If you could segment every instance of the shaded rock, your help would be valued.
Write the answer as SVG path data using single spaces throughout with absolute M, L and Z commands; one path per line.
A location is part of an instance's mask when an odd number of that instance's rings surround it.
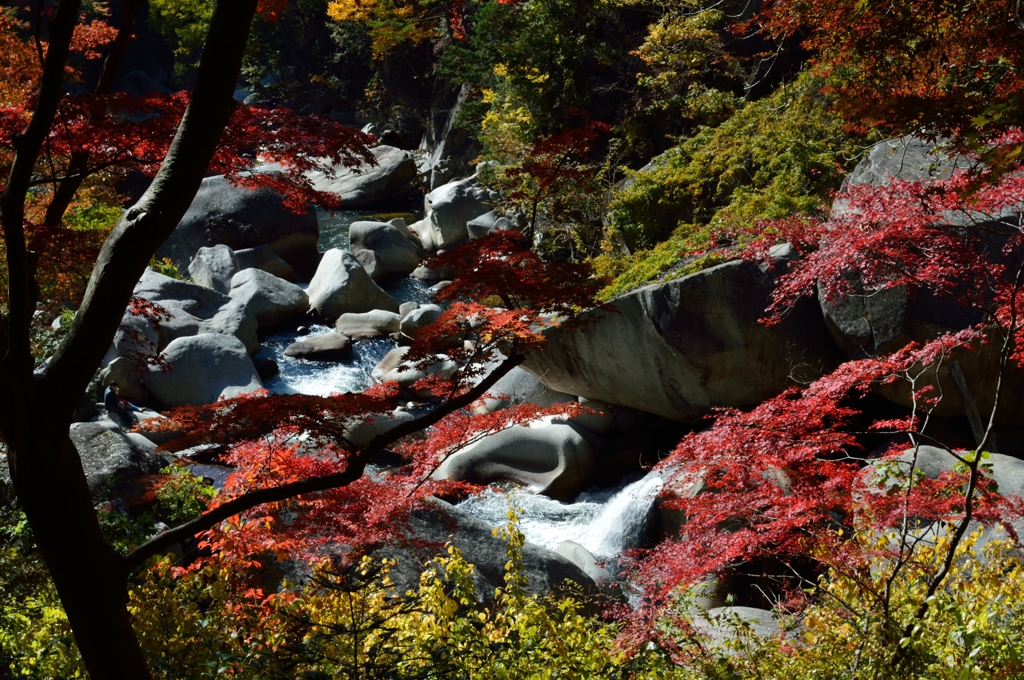
M 376 166 L 362 165 L 353 170 L 340 165 L 333 167 L 334 177 L 329 177 L 322 171 L 310 171 L 305 174 L 315 190 L 337 195 L 342 208 L 349 208 L 370 206 L 380 202 L 408 187 L 417 174 L 416 163 L 411 154 L 396 147 L 381 145 L 369 149 L 376 161 Z
M 443 312 L 440 306 L 432 304 L 424 304 L 413 310 L 403 317 L 400 322 L 400 329 L 403 334 L 409 337 L 415 337 L 422 328 L 438 320 Z
M 156 473 L 171 461 L 159 455 L 152 455 L 150 445 L 135 442 L 122 432 L 109 429 L 102 424 L 89 422 L 90 423 L 74 423 L 70 426 L 69 435 L 79 454 L 90 489 L 94 494 L 105 491 L 108 484 L 114 481 L 119 476 L 122 482 L 129 482 Z
M 371 250 L 362 250 L 353 255 L 374 282 L 378 283 L 382 281 L 387 277 L 388 271 L 384 263 L 378 254 Z
M 480 239 L 490 234 L 495 227 L 497 219 L 496 212 L 492 210 L 467 222 L 467 232 L 470 239 Z
M 429 499 L 425 508 L 413 512 L 410 517 L 407 543 L 402 547 L 392 545 L 374 552 L 375 557 L 397 557 L 400 561 L 391 574 L 398 590 L 417 586 L 425 562 L 431 559 L 450 541 L 460 550 L 467 561 L 475 566 L 474 579 L 478 596 L 484 603 L 493 599 L 495 589 L 504 585 L 505 565 L 507 561 L 505 542 L 493 534 L 494 527 L 462 510 L 439 499 Z M 551 592 L 569 594 L 574 590 L 567 582 L 592 589 L 594 582 L 580 568 L 561 555 L 527 541 L 523 548 L 523 559 L 527 580 L 526 591 L 530 594 L 545 595 Z M 414 541 L 427 544 L 417 548 L 408 544 Z
M 439 354 L 432 358 L 427 358 L 398 367 L 383 374 L 380 379 L 381 382 L 397 382 L 400 389 L 412 396 L 421 399 L 426 399 L 435 395 L 427 388 L 415 389 L 411 386 L 418 381 L 429 376 L 438 376 L 444 380 L 452 378 L 458 371 L 457 364 L 444 355 Z
M 282 259 L 268 246 L 262 245 L 251 248 L 247 248 L 235 251 L 235 260 L 239 271 L 251 268 L 260 269 L 286 281 L 294 283 L 298 282 L 298 277 L 292 266 Z
M 399 315 L 403 318 L 411 312 L 419 307 L 420 303 L 413 301 L 409 301 L 402 303 L 399 307 Z
M 399 314 L 383 310 L 375 310 L 359 314 L 351 313 L 343 314 L 336 320 L 335 327 L 336 331 L 354 340 L 381 338 L 385 337 L 399 330 L 401 319 Z
M 721 647 L 740 636 L 741 631 L 748 629 L 757 637 L 766 638 L 780 633 L 779 623 L 771 611 L 742 606 L 724 606 L 707 610 L 706 616 L 694 619 L 693 624 L 697 631 L 707 635 L 712 646 Z
M 267 357 L 258 357 L 254 359 L 254 365 L 260 378 L 264 383 L 279 374 L 280 370 L 278 364 L 273 358 Z
M 388 223 L 359 221 L 352 224 L 350 228 L 350 251 L 355 255 L 364 250 L 374 251 L 380 259 L 387 273 L 410 273 L 416 268 L 423 257 L 423 252 L 402 230 Z
M 575 396 L 555 391 L 549 388 L 535 376 L 524 369 L 520 366 L 516 366 L 504 376 L 498 380 L 488 393 L 478 404 L 479 408 L 483 411 L 493 411 L 509 407 L 514 404 L 533 404 L 543 407 L 575 400 Z
M 405 357 L 411 349 L 407 346 L 393 348 L 388 352 L 371 372 L 371 377 L 376 381 L 381 382 L 384 376 L 397 368 L 403 362 Z
M 175 230 L 157 251 L 157 258 L 169 257 L 183 272 L 200 248 L 224 243 L 235 251 L 265 245 L 293 268 L 301 280 L 307 280 L 315 270 L 318 257 L 317 244 L 319 234 L 315 212 L 310 208 L 298 215 L 285 205 L 280 195 L 270 189 L 264 188 L 253 190 L 232 185 L 223 175 L 204 178 L 195 199 Z
M 422 220 L 407 226 L 410 233 L 410 238 L 415 238 L 420 246 L 425 252 L 430 253 L 434 252 L 438 248 L 434 242 L 430 222 L 430 218 L 427 217 Z
M 580 397 L 578 402 L 588 410 L 569 420 L 596 434 L 605 434 L 611 431 L 615 423 L 615 415 L 611 407 L 601 402 Z
M 524 366 L 552 390 L 644 411 L 679 421 L 696 421 L 713 407 L 754 405 L 781 392 L 798 380 L 810 380 L 835 367 L 842 360 L 813 300 L 802 301 L 778 324 L 769 327 L 759 323 L 769 303 L 776 272 L 765 272 L 749 262 L 732 261 L 662 284 L 647 286 L 611 301 L 612 310 L 584 314 L 585 330 L 549 329 L 544 350 L 531 355 Z
M 368 417 L 352 423 L 348 425 L 348 431 L 344 438 L 357 447 L 362 447 L 369 443 L 376 436 L 384 433 L 403 423 L 414 420 L 414 416 L 408 412 L 397 410 L 390 414 L 381 414 Z
M 476 178 L 472 177 L 451 182 L 435 189 L 425 196 L 425 209 L 430 222 L 431 238 L 436 249 L 446 249 L 468 239 L 467 223 L 492 209 L 492 200 L 486 190 L 480 186 Z
M 188 272 L 195 284 L 209 288 L 225 294 L 229 293 L 231 286 L 231 279 L 238 270 L 238 266 L 234 253 L 231 248 L 223 244 L 219 244 L 211 247 L 203 247 L 198 250 L 188 267 Z
M 351 354 L 351 340 L 346 336 L 336 332 L 331 332 L 297 341 L 289 345 L 284 351 L 285 356 L 303 359 L 311 361 L 324 361 L 337 362 L 347 360 Z
M 336 249 L 332 249 L 325 253 L 316 272 L 307 289 L 311 310 L 323 318 L 335 319 L 345 313 L 357 313 L 380 309 L 398 313 L 398 304 L 374 282 L 355 258 L 349 252 Z
M 542 421 L 528 426 L 515 426 L 489 436 L 460 450 L 446 459 L 434 474 L 435 478 L 468 481 L 480 484 L 488 484 L 501 481 L 511 481 L 530 486 L 533 491 L 564 501 L 573 499 L 588 485 L 592 476 L 595 457 L 594 447 L 573 424 Z
M 450 281 L 454 276 L 454 270 L 449 266 L 444 266 L 437 269 L 430 269 L 424 266 L 419 266 L 409 275 L 413 278 L 426 281 L 435 281 L 446 280 Z
M 169 343 L 162 353 L 162 358 L 172 366 L 166 373 L 153 367 L 144 379 L 145 385 L 154 398 L 167 407 L 215 403 L 220 398 L 230 398 L 260 389 L 263 385 L 250 358 L 241 342 L 230 336 L 209 334 L 179 338 Z
M 923 344 L 945 333 L 952 333 L 984 322 L 984 313 L 923 289 L 910 294 L 903 286 L 880 290 L 865 289 L 857 275 L 851 272 L 850 279 L 855 292 L 837 299 L 819 288 L 819 301 L 829 330 L 847 358 L 856 359 L 887 354 L 914 342 Z M 856 185 L 886 186 L 892 178 L 908 181 L 925 181 L 949 177 L 954 168 L 968 168 L 968 160 L 933 151 L 934 144 L 912 137 L 877 143 L 844 182 L 844 188 Z M 974 350 L 959 348 L 936 369 L 932 368 L 919 376 L 913 389 L 918 390 L 929 384 L 944 398 L 932 413 L 941 416 L 961 416 L 966 414 L 951 372 L 954 360 L 963 373 L 968 389 L 984 419 L 991 412 L 999 373 L 1001 343 L 996 340 Z M 1024 420 L 1024 371 L 1011 361 L 1003 377 L 1003 387 L 997 421 L 1010 426 Z M 947 223 L 955 225 L 970 221 L 977 227 L 976 234 L 992 257 L 1015 272 L 1018 262 L 1008 262 L 1000 255 L 1008 229 L 995 218 L 949 213 Z M 907 407 L 912 405 L 912 389 L 908 383 L 900 381 L 877 387 L 876 391 L 891 401 Z M 833 205 L 834 215 L 844 215 L 849 207 L 841 192 Z
M 260 269 L 251 268 L 240 271 L 234 275 L 231 281 L 230 297 L 244 304 L 253 311 L 260 327 L 273 326 L 293 317 L 304 315 L 308 307 L 309 300 L 305 292 L 297 285 L 284 280 Z
M 607 570 L 598 564 L 598 561 L 591 552 L 581 545 L 571 540 L 565 540 L 556 547 L 554 552 L 564 557 L 574 564 L 596 583 L 611 581 L 611 576 Z

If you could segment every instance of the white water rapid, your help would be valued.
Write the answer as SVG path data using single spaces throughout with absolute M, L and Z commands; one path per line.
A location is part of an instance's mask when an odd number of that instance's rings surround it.
M 640 541 L 647 530 L 655 498 L 663 483 L 660 475 L 653 472 L 625 486 L 580 494 L 573 503 L 562 503 L 540 495 L 529 495 L 516 491 L 511 499 L 508 494 L 492 491 L 464 500 L 458 507 L 495 526 L 502 526 L 506 523 L 510 500 L 520 509 L 520 529 L 529 541 L 553 550 L 564 540 L 571 540 L 586 548 L 599 559 L 613 557 Z

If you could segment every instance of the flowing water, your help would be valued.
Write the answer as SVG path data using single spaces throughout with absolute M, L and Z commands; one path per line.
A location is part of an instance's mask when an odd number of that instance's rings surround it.
M 599 559 L 611 558 L 643 541 L 647 531 L 655 497 L 662 484 L 661 476 L 651 473 L 643 477 L 612 488 L 584 492 L 571 503 L 558 502 L 544 496 L 515 491 L 512 499 L 520 511 L 520 528 L 529 541 L 554 550 L 564 540 L 571 540 L 585 547 Z M 280 373 L 264 385 L 272 392 L 326 395 L 339 392 L 358 392 L 371 384 L 371 370 L 395 344 L 387 340 L 354 342 L 351 358 L 344 362 L 312 362 L 284 356 L 283 350 L 299 337 L 294 331 L 265 337 L 259 356 L 273 358 L 279 366 Z M 394 217 L 403 217 L 410 223 L 422 215 L 408 213 L 372 214 L 356 211 L 322 212 L 318 214 L 320 229 L 320 249 L 349 248 L 349 226 L 355 221 L 371 219 L 385 221 Z M 506 523 L 510 496 L 497 491 L 489 491 L 461 502 L 459 507 L 494 526 L 502 526 Z M 383 282 L 382 287 L 400 303 L 410 301 L 429 302 L 427 284 L 408 277 L 393 277 Z M 309 337 L 333 331 L 330 326 L 312 325 Z
M 571 540 L 585 547 L 599 559 L 614 557 L 627 548 L 634 547 L 642 543 L 648 530 L 655 497 L 662 485 L 662 478 L 656 473 L 649 474 L 623 486 L 581 493 L 572 503 L 562 503 L 543 496 L 514 492 L 510 495 L 495 491 L 487 491 L 479 496 L 471 497 L 459 504 L 460 508 L 495 526 L 503 526 L 506 522 L 510 502 L 519 509 L 519 526 L 527 540 L 553 550 L 564 540 Z

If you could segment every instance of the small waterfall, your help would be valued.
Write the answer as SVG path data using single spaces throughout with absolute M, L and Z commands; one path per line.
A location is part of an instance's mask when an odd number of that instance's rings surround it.
M 663 483 L 659 474 L 653 472 L 621 489 L 584 492 L 572 503 L 561 503 L 541 495 L 517 495 L 514 499 L 515 505 L 521 508 L 520 529 L 529 541 L 549 549 L 555 549 L 562 541 L 571 540 L 587 548 L 599 559 L 608 559 L 635 545 L 645 532 L 655 498 Z M 493 491 L 487 491 L 478 496 L 471 497 L 459 504 L 460 508 L 495 526 L 504 526 L 509 502 L 508 495 Z
M 598 515 L 594 518 L 589 531 L 582 544 L 598 558 L 606 558 L 615 556 L 627 548 L 636 546 L 646 530 L 655 499 L 663 484 L 663 479 L 659 473 L 651 472 L 644 477 L 630 484 L 610 499 Z

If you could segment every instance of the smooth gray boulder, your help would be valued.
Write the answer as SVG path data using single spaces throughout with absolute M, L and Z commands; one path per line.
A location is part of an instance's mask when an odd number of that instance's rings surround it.
M 555 391 L 549 388 L 535 376 L 520 366 L 516 366 L 494 384 L 485 397 L 478 401 L 477 408 L 482 412 L 488 412 L 502 409 L 515 404 L 533 404 L 543 407 L 576 400 L 575 396 Z
M 771 611 L 743 606 L 725 606 L 708 609 L 704 616 L 694 618 L 693 625 L 697 632 L 706 635 L 712 647 L 723 647 L 740 637 L 744 631 L 748 631 L 758 638 L 766 638 L 778 634 L 781 629 L 778 621 Z M 726 652 L 730 654 L 735 652 L 727 647 Z
M 467 222 L 467 232 L 470 239 L 479 239 L 488 235 L 494 230 L 497 219 L 496 212 L 492 210 L 477 217 Z
M 397 410 L 389 414 L 380 414 L 366 417 L 355 421 L 348 424 L 345 439 L 354 446 L 362 448 L 378 435 L 383 434 L 397 426 L 415 419 L 412 414 L 403 410 Z
M 418 266 L 424 255 L 421 249 L 399 228 L 388 223 L 363 221 L 353 222 L 350 228 L 350 252 L 356 255 L 365 250 L 373 251 L 380 258 L 386 273 L 410 273 Z
M 512 481 L 529 486 L 533 492 L 546 495 L 557 500 L 567 501 L 573 499 L 589 484 L 594 472 L 595 452 L 592 444 L 575 425 L 557 421 L 553 422 L 541 421 L 528 426 L 518 425 L 488 436 L 458 451 L 447 458 L 433 475 L 438 479 L 449 479 L 484 484 L 506 481 Z
M 432 391 L 427 388 L 413 389 L 413 384 L 424 378 L 431 376 L 437 376 L 443 380 L 447 380 L 453 377 L 458 371 L 458 365 L 445 355 L 439 354 L 433 357 L 415 361 L 404 362 L 405 355 L 401 355 L 403 363 L 393 369 L 383 373 L 379 378 L 379 382 L 397 382 L 400 389 L 416 398 L 426 399 L 434 396 Z M 389 353 L 381 363 L 388 360 Z
M 400 320 L 400 329 L 402 334 L 408 337 L 412 338 L 416 337 L 421 329 L 439 319 L 443 312 L 440 306 L 432 304 L 424 304 L 411 311 L 404 317 Z
M 325 319 L 336 319 L 343 314 L 353 312 L 366 312 L 376 309 L 381 309 L 398 313 L 398 304 L 374 282 L 350 252 L 333 248 L 325 253 L 306 291 L 310 301 L 310 311 Z
M 487 191 L 480 185 L 475 177 L 454 181 L 439 187 L 426 195 L 424 200 L 433 244 L 437 249 L 447 249 L 468 239 L 467 222 L 493 209 L 493 203 Z
M 663 284 L 648 286 L 614 299 L 609 310 L 584 313 L 584 329 L 549 328 L 544 350 L 530 355 L 524 366 L 550 389 L 614 405 L 625 406 L 680 421 L 695 422 L 715 406 L 739 407 L 757 404 L 802 380 L 811 380 L 836 367 L 842 358 L 822 320 L 816 301 L 802 299 L 780 323 L 768 327 L 758 321 L 764 316 L 781 264 L 769 272 L 751 263 L 737 259 Z
M 381 338 L 386 337 L 399 330 L 401 319 L 399 314 L 383 310 L 375 310 L 364 313 L 348 313 L 340 315 L 335 324 L 335 331 L 345 335 L 354 340 Z
M 565 540 L 555 548 L 554 552 L 566 558 L 578 567 L 588 576 L 596 582 L 607 582 L 611 580 L 611 576 L 605 568 L 599 565 L 598 561 L 592 553 L 580 544 L 570 540 Z
M 580 397 L 579 402 L 584 408 L 584 412 L 577 416 L 570 419 L 570 421 L 596 434 L 602 435 L 611 431 L 614 427 L 616 414 L 610 406 L 601 402 Z
M 416 309 L 420 306 L 420 303 L 415 301 L 406 301 L 408 302 L 401 303 L 399 307 L 399 315 L 403 318 L 406 316 L 412 311 Z
M 424 562 L 433 558 L 448 541 L 459 549 L 467 561 L 475 566 L 474 581 L 478 596 L 483 603 L 492 600 L 496 588 L 504 586 L 507 544 L 493 533 L 494 527 L 459 508 L 439 499 L 428 499 L 424 508 L 413 511 L 410 517 L 406 541 L 394 541 L 387 547 L 374 551 L 374 557 L 398 558 L 399 562 L 390 574 L 399 591 L 418 586 Z M 528 594 L 545 595 L 552 593 L 579 594 L 574 584 L 589 589 L 594 587 L 594 581 L 575 564 L 561 555 L 527 541 L 523 548 L 523 560 L 527 582 L 525 589 Z
M 204 334 L 195 336 L 179 338 L 171 342 L 162 353 L 163 358 L 171 367 L 165 372 L 156 367 L 152 368 L 143 380 L 149 392 L 164 406 L 170 408 L 181 406 L 211 404 L 222 398 L 231 398 L 263 388 L 253 363 L 241 342 L 231 336 L 211 334 Z
M 117 380 L 121 386 L 124 397 L 133 402 L 146 402 L 149 396 L 142 383 L 146 370 L 147 357 L 154 358 L 175 339 L 209 333 L 231 336 L 239 339 L 252 356 L 259 350 L 256 315 L 244 304 L 214 290 L 168 277 L 147 269 L 134 290 L 134 295 L 155 304 L 161 316 L 156 323 L 149 318 L 126 311 L 102 364 L 106 381 Z
M 233 249 L 223 244 L 218 244 L 211 247 L 201 247 L 187 268 L 194 284 L 212 289 L 225 294 L 229 293 L 231 286 L 231 279 L 238 270 L 238 265 Z
M 240 249 L 234 252 L 237 269 L 239 271 L 251 268 L 260 269 L 291 283 L 298 283 L 298 278 L 296 272 L 287 262 L 282 259 L 269 247 L 265 245 L 261 245 L 251 248 Z
M 855 273 L 849 273 L 853 292 L 842 296 L 833 295 L 819 287 L 819 302 L 829 330 L 847 358 L 857 359 L 888 354 L 914 342 L 924 344 L 944 333 L 953 333 L 983 322 L 986 318 L 982 312 L 926 290 L 909 293 L 907 288 L 867 289 Z M 970 165 L 967 159 L 934 149 L 935 145 L 913 137 L 877 143 L 844 182 L 843 190 L 859 185 L 885 186 L 894 178 L 906 181 L 927 181 L 949 177 L 955 168 L 964 169 Z M 944 397 L 932 413 L 949 417 L 964 416 L 965 411 L 951 371 L 954 361 L 963 373 L 967 387 L 983 419 L 987 418 L 993 406 L 999 372 L 1001 342 L 994 340 L 974 350 L 961 348 L 954 350 L 937 371 L 933 369 L 918 377 L 913 390 L 929 384 Z M 1004 375 L 997 422 L 1010 425 L 1024 421 L 1024 371 L 1011 361 Z M 998 217 L 958 214 L 948 214 L 948 224 L 958 225 L 969 221 L 977 227 L 975 235 L 983 241 L 983 246 L 998 261 L 1008 230 Z M 891 401 L 908 407 L 912 405 L 912 389 L 906 381 L 877 386 L 877 392 Z M 833 205 L 833 216 L 845 216 L 851 208 L 841 190 Z M 1016 271 L 1017 262 L 1001 262 Z
M 352 348 L 351 338 L 336 332 L 330 332 L 320 335 L 306 338 L 296 341 L 285 348 L 284 355 L 290 357 L 313 361 L 337 362 L 346 360 L 350 357 Z
M 231 279 L 230 297 L 244 304 L 254 312 L 259 327 L 269 327 L 303 314 L 307 311 L 309 304 L 308 296 L 299 286 L 260 269 L 250 268 L 238 272 Z
M 911 471 L 911 464 L 928 479 L 937 479 L 942 473 L 953 471 L 958 462 L 950 453 L 940 448 L 921 444 L 917 449 L 909 448 L 893 459 L 872 461 L 870 469 L 880 476 L 881 467 L 895 464 L 903 475 L 909 475 Z M 999 494 L 1024 497 L 1024 461 L 1010 456 L 991 452 L 988 459 L 982 462 L 989 467 L 989 475 L 997 483 Z M 869 477 L 867 482 L 874 484 L 882 481 L 883 477 Z
M 353 255 L 374 282 L 379 283 L 387 277 L 388 271 L 381 257 L 375 252 L 371 250 L 360 250 Z
M 416 162 L 410 153 L 391 146 L 381 145 L 369 149 L 376 162 L 375 166 L 363 164 L 354 169 L 339 165 L 332 168 L 334 176 L 330 177 L 324 171 L 315 170 L 305 173 L 315 190 L 336 195 L 344 209 L 374 205 L 407 188 L 417 175 Z
M 131 481 L 147 475 L 158 473 L 160 469 L 166 466 L 171 462 L 161 455 L 152 455 L 152 445 L 143 445 L 132 440 L 131 435 L 127 435 L 118 430 L 112 430 L 99 423 L 74 423 L 70 426 L 69 435 L 79 454 L 90 489 L 94 494 L 105 490 L 108 483 L 119 477 L 124 481 Z
M 430 219 L 428 216 L 423 219 L 408 226 L 410 234 L 410 238 L 415 238 L 418 243 L 425 253 L 433 253 L 437 248 L 434 242 Z
M 200 248 L 224 244 L 237 251 L 262 245 L 268 246 L 281 258 L 289 263 L 302 280 L 308 280 L 315 269 L 318 257 L 317 244 L 319 234 L 316 215 L 311 207 L 297 214 L 284 204 L 282 197 L 271 189 L 263 188 L 253 190 L 232 185 L 222 174 L 204 179 L 190 207 L 172 234 L 156 252 L 158 258 L 168 257 L 184 272 Z

